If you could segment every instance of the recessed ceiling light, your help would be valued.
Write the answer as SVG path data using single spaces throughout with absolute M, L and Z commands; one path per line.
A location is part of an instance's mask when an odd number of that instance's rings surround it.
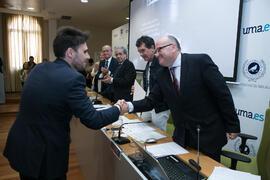
M 88 0 L 81 0 L 82 3 L 88 3 Z
M 33 7 L 29 7 L 26 9 L 30 10 L 34 10 L 34 8 Z
M 127 17 L 125 18 L 128 20 L 131 18 Z

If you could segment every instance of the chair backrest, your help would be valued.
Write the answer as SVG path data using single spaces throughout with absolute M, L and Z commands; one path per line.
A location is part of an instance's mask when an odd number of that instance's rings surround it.
M 265 117 L 264 125 L 261 142 L 259 148 L 257 155 L 257 164 L 259 175 L 261 175 L 262 180 L 270 180 L 270 108 L 269 106 L 266 110 Z M 269 105 L 270 107 L 270 103 L 269 101 Z

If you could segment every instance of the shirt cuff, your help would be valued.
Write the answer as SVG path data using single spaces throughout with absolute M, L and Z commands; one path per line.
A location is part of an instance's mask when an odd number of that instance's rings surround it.
M 113 78 L 110 79 L 110 84 L 114 83 L 113 82 Z
M 134 111 L 134 107 L 132 103 L 131 102 L 127 102 L 127 103 L 129 107 L 129 112 L 133 112 Z
M 115 104 L 114 106 L 116 106 L 119 110 L 120 113 L 121 111 L 121 107 L 119 105 Z

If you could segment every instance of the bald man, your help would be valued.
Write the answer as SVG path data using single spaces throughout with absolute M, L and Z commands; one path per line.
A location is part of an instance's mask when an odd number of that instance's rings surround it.
M 200 151 L 219 162 L 222 147 L 226 144 L 228 139 L 235 139 L 240 131 L 240 126 L 238 117 L 236 113 L 232 97 L 230 92 L 222 75 L 219 71 L 217 67 L 208 55 L 204 54 L 189 54 L 181 53 L 180 45 L 177 39 L 172 36 L 164 36 L 156 42 L 155 54 L 159 61 L 159 64 L 164 67 L 159 71 L 156 82 L 148 97 L 140 101 L 128 102 L 130 112 L 139 112 L 152 110 L 155 104 L 163 100 L 167 103 L 171 111 L 175 128 L 173 139 L 175 142 L 183 146 L 188 146 L 197 149 L 197 127 L 200 126 Z
M 99 65 L 99 69 L 97 75 L 95 76 L 99 79 L 103 80 L 106 75 L 108 75 L 113 76 L 117 67 L 118 67 L 118 63 L 116 59 L 112 57 L 112 50 L 111 46 L 107 45 L 104 45 L 102 48 L 102 52 L 104 57 L 104 61 L 101 61 Z M 101 85 L 101 94 L 107 88 L 110 86 L 111 86 L 111 84 L 107 84 L 102 82 Z M 112 97 L 106 96 L 106 94 L 104 94 L 104 96 L 111 100 L 113 100 Z

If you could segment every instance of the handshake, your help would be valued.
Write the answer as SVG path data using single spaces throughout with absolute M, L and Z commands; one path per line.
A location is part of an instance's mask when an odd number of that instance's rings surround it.
M 124 100 L 118 100 L 116 104 L 115 102 L 115 106 L 118 106 L 120 109 L 120 114 L 122 115 L 129 112 L 129 107 L 128 103 Z

